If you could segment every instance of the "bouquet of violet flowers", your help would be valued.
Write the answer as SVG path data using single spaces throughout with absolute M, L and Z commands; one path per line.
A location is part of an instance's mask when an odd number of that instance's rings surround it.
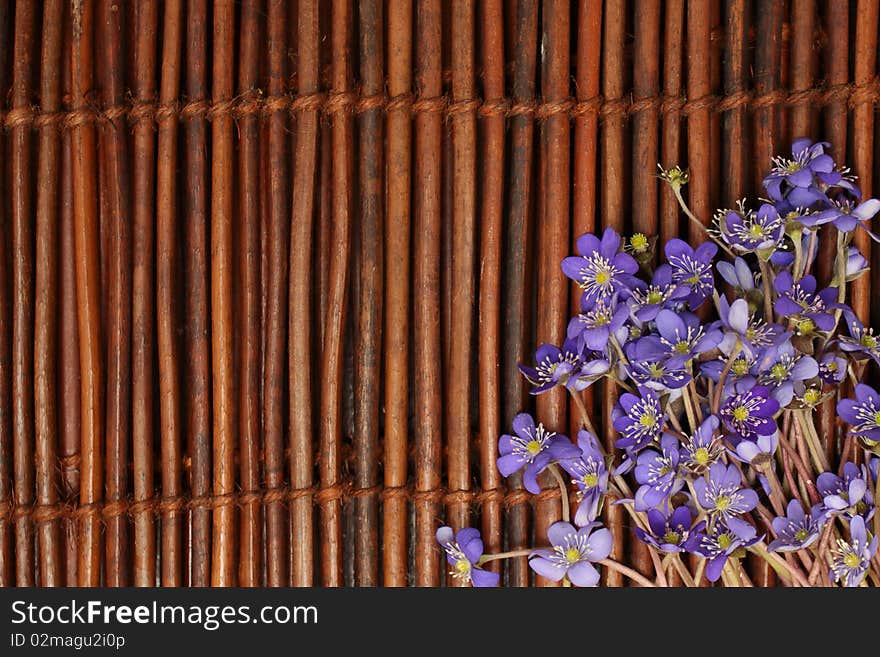
M 880 211 L 880 200 L 863 198 L 849 169 L 836 166 L 823 144 L 799 138 L 793 145 L 791 158 L 777 157 L 763 184 L 767 199 L 718 211 L 702 245 L 671 239 L 663 247 L 664 262 L 656 267 L 651 239 L 638 233 L 625 241 L 612 229 L 579 237 L 576 254 L 561 261 L 562 272 L 583 290 L 580 313 L 570 320 L 564 345 L 540 345 L 533 366 L 520 366 L 535 395 L 563 385 L 580 411 L 581 427 L 575 441 L 549 430 L 525 412 L 513 418 L 512 433 L 499 437 L 497 466 L 503 477 L 521 471 L 525 489 L 539 494 L 538 475 L 548 470 L 561 488 L 562 520 L 550 525 L 543 548 L 486 555 L 477 529 L 441 527 L 436 533 L 455 577 L 479 587 L 499 584 L 499 574 L 482 567 L 491 560 L 525 555 L 536 574 L 568 585 L 597 586 L 601 567 L 619 571 L 641 586 L 664 586 L 674 579 L 689 587 L 707 580 L 730 586 L 752 586 L 742 562 L 748 552 L 765 559 L 785 586 L 875 586 L 880 584 L 880 515 L 874 512 L 880 494 L 880 393 L 862 381 L 871 359 L 880 365 L 880 341 L 847 304 L 847 285 L 866 272 L 866 260 L 851 242 L 856 230 L 870 231 L 865 223 Z M 648 546 L 655 573 L 649 577 L 611 559 L 612 535 L 599 520 L 605 504 L 623 505 L 638 538 Z M 601 378 L 620 390 L 612 415 L 616 452 L 605 453 L 584 404 L 582 392 Z M 838 463 L 830 462 L 823 442 L 836 439 L 817 433 L 817 409 L 830 397 L 837 397 L 837 416 L 848 425 Z M 837 239 L 832 280 L 817 279 L 818 229 L 828 224 L 822 239 Z M 680 195 L 688 174 L 676 168 L 660 171 L 687 216 L 703 228 Z

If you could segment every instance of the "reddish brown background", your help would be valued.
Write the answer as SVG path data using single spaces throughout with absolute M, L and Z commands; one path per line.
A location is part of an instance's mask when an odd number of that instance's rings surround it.
M 701 218 L 755 189 L 771 158 L 799 135 L 828 139 L 838 160 L 851 164 L 869 195 L 874 171 L 878 0 L 513 1 L 245 0 L 2 2 L 0 11 L 0 585 L 441 585 L 446 568 L 432 535 L 440 523 L 481 526 L 489 550 L 529 546 L 560 513 L 557 491 L 532 498 L 494 469 L 495 442 L 518 410 L 535 408 L 544 424 L 564 432 L 571 428 L 565 399 L 555 393 L 530 399 L 515 367 L 542 341 L 559 343 L 577 297 L 557 267 L 579 234 L 605 226 L 669 237 L 686 232 L 672 195 L 656 179 L 656 163 L 690 165 L 689 203 Z M 650 567 L 619 512 L 608 513 L 618 560 Z M 589 401 L 608 442 L 612 390 L 596 387 Z M 864 318 L 880 316 L 868 293 L 879 269 L 856 284 L 855 305 Z M 522 558 L 505 569 L 506 583 L 531 583 Z

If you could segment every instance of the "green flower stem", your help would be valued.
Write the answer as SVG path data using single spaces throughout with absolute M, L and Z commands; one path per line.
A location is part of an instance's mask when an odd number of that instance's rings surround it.
M 556 481 L 560 489 L 562 509 L 562 520 L 566 522 L 570 522 L 570 513 L 569 490 L 563 477 L 557 465 L 555 463 L 548 466 L 548 469 Z
M 812 458 L 820 471 L 830 471 L 830 466 L 826 459 L 820 444 L 819 439 L 811 418 L 807 418 L 806 412 L 802 411 L 794 411 L 797 419 L 801 425 L 802 431 Z
M 759 257 L 757 259 L 761 273 L 763 292 L 764 290 L 764 321 L 769 323 L 773 321 L 772 293 L 771 282 L 771 277 L 772 273 L 769 264 L 763 258 Z
M 624 575 L 644 587 L 653 588 L 657 586 L 653 582 L 636 571 L 610 558 L 599 562 L 601 565 Z
M 748 549 L 762 558 L 771 566 L 780 578 L 789 583 L 793 581 L 798 583 L 801 587 L 809 587 L 810 585 L 806 577 L 795 567 L 791 566 L 784 560 L 774 553 L 769 552 L 760 542 Z
M 599 440 L 590 418 L 582 397 L 580 393 L 575 391 L 569 390 L 571 396 L 581 415 L 581 423 L 585 429 Z
M 801 268 L 803 263 L 802 242 L 802 232 L 799 230 L 790 235 L 793 245 L 795 254 L 793 266 L 793 278 L 794 282 L 798 282 L 802 276 Z
M 491 561 L 513 558 L 523 557 L 531 554 L 533 550 L 529 549 L 523 549 L 521 550 L 517 550 L 499 553 L 483 555 L 477 562 L 477 566 L 480 566 Z
M 735 255 L 726 244 L 719 240 L 709 231 L 707 227 L 690 209 L 682 197 L 680 190 L 681 185 L 671 184 L 670 186 L 681 208 L 688 218 L 697 226 L 713 241 L 717 244 L 731 257 L 735 257 Z
M 721 373 L 715 392 L 714 398 L 712 404 L 712 410 L 713 414 L 717 414 L 720 407 L 720 402 L 725 383 L 733 364 L 738 357 L 742 347 L 741 338 L 737 338 L 733 349 L 724 368 Z
M 686 587 L 697 587 L 693 577 L 682 562 L 679 553 L 673 553 L 671 563 L 679 574 Z

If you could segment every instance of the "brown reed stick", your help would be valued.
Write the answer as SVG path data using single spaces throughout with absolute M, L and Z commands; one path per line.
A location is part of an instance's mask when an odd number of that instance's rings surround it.
M 156 301 L 154 260 L 155 238 L 154 216 L 156 159 L 154 126 L 147 115 L 133 125 L 133 215 L 132 332 L 132 450 L 133 490 L 135 503 L 144 503 L 154 497 L 154 421 L 155 315 Z M 158 4 L 154 2 L 137 3 L 134 18 L 136 71 L 134 85 L 135 102 L 150 103 L 155 101 L 156 47 Z M 156 535 L 152 516 L 145 509 L 133 515 L 134 544 L 133 565 L 133 582 L 136 587 L 156 586 Z
M 97 177 L 95 126 L 90 121 L 72 127 L 72 144 L 73 209 L 75 236 L 76 280 L 79 333 L 81 411 L 81 460 L 80 503 L 83 509 L 79 524 L 78 585 L 83 586 L 98 586 L 101 580 L 101 523 L 94 506 L 103 500 L 103 442 L 104 438 L 100 271 L 97 199 L 95 184 Z M 72 4 L 72 68 L 73 110 L 83 110 L 88 105 L 87 95 L 93 83 L 94 3 L 88 0 Z
M 47 121 L 39 126 L 39 152 L 36 218 L 36 258 L 34 346 L 34 373 L 36 504 L 50 507 L 59 501 L 57 471 L 58 435 L 57 388 L 56 369 L 59 363 L 57 347 L 58 259 L 60 136 L 57 126 Z M 41 113 L 47 117 L 61 109 L 61 62 L 63 31 L 63 1 L 51 0 L 44 6 L 40 74 Z M 63 586 L 63 566 L 59 520 L 55 519 L 37 525 L 37 541 L 39 556 L 39 586 Z
M 10 274 L 6 258 L 0 258 L 0 404 L 5 408 L 12 408 L 11 374 L 12 361 L 11 354 L 12 331 Z M 0 415 L 0 506 L 7 507 L 13 503 L 12 466 L 13 436 L 11 417 L 9 413 Z M 8 2 L 0 3 L 0 107 L 5 107 L 9 88 L 8 63 L 13 54 L 9 36 L 12 30 L 12 5 Z M 0 586 L 6 587 L 14 585 L 14 546 L 12 517 L 7 513 L 1 513 L 0 518 Z M 0 191 L 6 193 L 5 158 L 0 158 Z M 4 230 L 0 230 L 0 252 L 6 253 L 10 244 Z M 5 204 L 0 204 L 0 225 L 6 226 L 8 221 Z M 0 147 L 6 152 L 6 137 L 0 132 Z
M 783 5 L 772 1 L 760 0 L 756 7 L 757 32 L 761 35 L 761 39 L 756 40 L 754 59 L 754 82 L 755 92 L 759 94 L 768 94 L 778 89 L 780 82 L 780 49 Z M 775 153 L 779 140 L 779 118 L 776 109 L 773 105 L 757 108 L 753 115 L 754 144 L 753 153 L 753 181 L 754 189 L 760 189 L 760 182 Z
M 181 414 L 177 292 L 178 259 L 177 254 L 177 116 L 160 113 L 158 119 L 156 230 L 156 281 L 157 347 L 159 379 L 159 402 L 161 445 L 161 481 L 162 497 L 175 498 L 183 491 Z M 174 102 L 179 94 L 183 8 L 181 0 L 165 2 L 159 99 L 163 106 Z M 183 581 L 183 529 L 181 513 L 171 510 L 161 517 L 161 581 L 163 586 L 181 586 Z
M 505 124 L 501 113 L 481 112 L 484 144 L 480 242 L 478 342 L 478 397 L 480 482 L 483 493 L 496 491 L 500 498 L 502 481 L 496 465 L 497 453 L 497 437 L 501 435 L 500 400 L 501 393 L 500 370 L 500 348 L 503 215 L 504 201 Z M 483 47 L 484 92 L 487 99 L 502 98 L 504 94 L 504 31 L 502 3 L 498 0 L 489 0 L 483 7 L 480 35 Z M 481 523 L 485 549 L 490 552 L 499 552 L 503 549 L 502 540 L 503 520 L 500 499 L 488 497 L 481 507 Z M 489 564 L 491 569 L 500 569 L 500 564 Z
M 806 91 L 812 87 L 814 59 L 813 54 L 816 3 L 809 0 L 793 0 L 791 4 L 791 54 L 788 68 L 790 79 L 790 88 L 795 91 Z M 789 113 L 789 124 L 788 141 L 790 142 L 797 138 L 814 135 L 817 123 L 817 111 L 807 103 L 793 106 Z
M 388 93 L 401 101 L 395 106 L 389 107 L 386 120 L 387 178 L 385 233 L 385 257 L 377 263 L 377 269 L 385 268 L 385 356 L 384 487 L 396 491 L 407 484 L 407 449 L 408 425 L 410 324 L 411 228 L 411 149 L 412 35 L 413 13 L 412 1 L 405 1 L 388 4 L 388 39 L 387 50 L 388 72 Z M 390 496 L 383 500 L 383 580 L 385 586 L 404 586 L 407 582 L 407 500 L 401 496 Z M 362 249 L 366 257 L 366 234 L 362 230 Z M 365 477 L 360 483 L 364 485 L 370 480 Z M 378 252 L 382 245 L 375 245 Z
M 502 372 L 502 419 L 506 429 L 516 414 L 524 410 L 526 395 L 525 383 L 517 366 L 526 359 L 531 304 L 527 304 L 530 292 L 531 250 L 529 246 L 533 223 L 531 219 L 534 193 L 532 187 L 532 158 L 534 135 L 534 117 L 530 112 L 514 114 L 511 120 L 511 153 L 509 174 L 508 211 L 505 224 L 506 244 L 506 260 L 503 275 L 503 288 L 506 292 L 502 299 L 504 322 L 502 329 L 503 349 Z M 535 95 L 538 7 L 534 0 L 520 0 L 512 7 L 514 32 L 513 52 L 514 66 L 512 92 L 514 106 L 525 107 Z M 514 550 L 526 547 L 529 517 L 527 505 L 519 504 L 509 508 L 506 519 L 508 530 L 508 549 Z M 514 558 L 507 563 L 508 584 L 515 586 L 528 586 L 530 573 L 525 558 Z M 522 489 L 521 476 L 517 473 L 507 481 L 509 488 Z
M 287 327 L 288 259 L 290 251 L 289 155 L 287 145 L 288 117 L 286 112 L 279 109 L 270 113 L 268 121 L 268 197 L 269 210 L 265 243 L 267 292 L 264 328 L 266 333 L 263 375 L 263 424 L 265 452 L 264 480 L 267 487 L 276 488 L 285 484 L 284 426 L 285 364 Z M 267 14 L 268 42 L 268 92 L 270 98 L 282 99 L 287 90 L 287 3 L 280 0 L 269 0 Z M 281 501 L 266 506 L 267 586 L 288 586 L 289 581 L 288 552 L 288 511 Z
M 245 492 L 260 488 L 261 420 L 261 259 L 259 198 L 259 128 L 256 113 L 243 110 L 237 123 L 238 151 L 238 221 L 234 229 L 238 245 L 238 256 L 236 282 L 237 288 L 238 394 L 240 485 Z M 261 3 L 249 0 L 241 4 L 238 79 L 238 93 L 245 98 L 254 97 L 259 75 L 258 49 L 262 46 Z M 240 515 L 239 568 L 239 585 L 252 587 L 260 584 L 263 523 L 259 506 L 255 503 L 242 506 Z
M 312 485 L 313 388 L 311 370 L 313 305 L 311 301 L 313 233 L 315 206 L 318 129 L 318 116 L 316 108 L 303 107 L 298 109 L 293 190 L 290 268 L 289 321 L 289 383 L 291 451 L 290 456 L 291 486 L 305 490 Z M 313 552 L 314 548 L 313 501 L 309 496 L 291 500 L 292 548 L 293 553 L 292 582 L 293 586 L 309 586 L 313 581 Z M 319 37 L 317 3 L 313 0 L 306 0 L 298 4 L 298 90 L 300 94 L 312 94 L 319 90 L 317 41 Z
M 664 25 L 663 66 L 663 89 L 667 98 L 677 98 L 681 93 L 683 81 L 682 59 L 684 39 L 684 4 L 682 0 L 669 0 L 665 5 Z M 681 122 L 679 104 L 670 104 L 670 112 L 662 111 L 661 144 L 661 164 L 665 169 L 684 164 L 680 159 L 680 144 Z M 659 243 L 664 243 L 679 234 L 680 207 L 670 187 L 663 185 L 660 194 L 660 220 Z
M 734 107 L 723 114 L 723 130 L 725 147 L 723 151 L 722 176 L 722 197 L 727 207 L 733 207 L 736 201 L 745 195 L 747 181 L 745 147 L 748 143 L 746 139 L 746 112 L 744 107 Z M 745 92 L 747 85 L 747 39 L 746 30 L 748 22 L 747 6 L 744 0 L 732 0 L 727 6 L 726 49 L 724 80 L 724 91 L 728 96 Z
M 872 195 L 874 136 L 874 99 L 866 95 L 860 94 L 851 99 L 853 107 L 852 164 L 854 173 L 859 177 L 858 183 L 864 199 Z M 876 77 L 876 63 L 878 12 L 880 5 L 876 0 L 859 0 L 856 6 L 856 17 L 854 51 L 854 83 L 867 84 Z M 872 271 L 869 276 L 863 276 L 852 283 L 850 302 L 855 313 L 865 324 L 880 317 L 880 311 L 872 308 L 869 291 L 871 283 L 880 284 L 880 274 Z M 868 266 L 880 256 L 880 250 L 874 245 L 865 231 L 857 230 L 852 241 L 868 261 Z
M 128 460 L 131 414 L 131 308 L 132 304 L 131 227 L 128 218 L 130 195 L 128 160 L 127 126 L 124 116 L 115 116 L 100 124 L 98 136 L 101 208 L 100 220 L 102 240 L 105 236 L 106 254 L 102 253 L 106 285 L 104 292 L 106 311 L 104 316 L 106 372 L 106 419 L 105 492 L 108 503 L 117 502 L 128 495 Z M 124 94 L 121 11 L 113 10 L 110 1 L 101 0 L 96 9 L 96 39 L 102 56 L 96 60 L 97 82 L 103 90 L 102 102 L 105 107 L 116 107 L 122 100 Z M 106 542 L 105 583 L 109 586 L 126 586 L 129 582 L 129 530 L 127 518 L 116 516 L 106 521 Z
M 688 186 L 688 199 L 691 210 L 704 224 L 711 221 L 712 210 L 710 202 L 710 168 L 705 164 L 711 161 L 711 147 L 710 118 L 708 108 L 704 108 L 688 114 L 688 148 L 687 156 L 689 165 L 690 179 Z M 697 0 L 688 3 L 687 20 L 687 93 L 690 100 L 703 98 L 711 93 L 710 69 L 710 8 L 708 0 Z M 690 241 L 695 244 L 706 240 L 705 233 L 691 223 L 689 227 Z
M 611 227 L 621 234 L 624 230 L 625 148 L 625 117 L 621 115 L 611 115 L 605 120 L 603 132 L 600 136 L 602 167 L 601 171 L 602 199 L 601 211 L 604 227 Z M 606 6 L 603 49 L 603 89 L 606 99 L 618 101 L 624 95 L 624 61 L 625 7 L 621 4 L 613 3 Z M 605 505 L 604 520 L 612 534 L 614 546 L 610 558 L 617 560 L 622 559 L 625 552 L 624 514 L 620 508 Z M 603 440 L 608 450 L 612 449 L 616 434 L 610 421 L 610 412 L 616 402 L 617 396 L 616 389 L 608 380 L 603 385 Z M 602 573 L 604 586 L 622 586 L 624 581 L 620 573 L 606 569 Z
M 12 397 L 14 498 L 18 504 L 31 505 L 34 499 L 34 401 L 33 393 L 34 355 L 34 291 L 33 287 L 34 265 L 34 235 L 32 198 L 33 184 L 30 174 L 31 160 L 31 125 L 25 121 L 10 121 L 12 125 L 10 171 L 12 271 Z M 32 104 L 31 78 L 33 74 L 36 21 L 36 3 L 26 1 L 16 4 L 15 19 L 13 73 L 11 99 L 12 112 L 25 111 Z M 15 537 L 15 578 L 17 586 L 33 586 L 35 581 L 34 529 L 30 516 L 14 517 Z
M 543 196 L 543 215 L 538 226 L 537 289 L 537 343 L 561 344 L 564 340 L 569 297 L 569 281 L 560 273 L 559 264 L 568 253 L 569 238 L 570 140 L 570 123 L 564 115 L 557 114 L 549 116 L 542 125 L 542 155 L 545 165 L 539 188 Z M 560 102 L 567 100 L 569 95 L 570 9 L 569 3 L 552 1 L 543 5 L 542 64 L 542 95 L 546 100 Z M 537 414 L 549 430 L 564 432 L 567 428 L 565 389 L 558 388 L 548 394 L 541 395 L 536 402 Z M 539 501 L 536 510 L 536 533 L 542 537 L 546 536 L 546 529 L 554 522 L 560 519 L 561 507 L 556 497 Z M 552 586 L 552 582 L 538 576 L 536 581 L 539 586 Z M 551 487 L 555 484 L 550 480 L 543 484 Z
M 213 382 L 213 491 L 215 495 L 232 493 L 235 487 L 234 451 L 237 443 L 235 390 L 233 295 L 233 170 L 230 164 L 234 158 L 232 115 L 217 112 L 212 118 L 211 215 L 211 295 Z M 235 10 L 233 0 L 221 0 L 213 4 L 213 23 L 212 96 L 215 103 L 229 100 L 233 97 L 234 28 Z M 220 506 L 214 509 L 213 526 L 212 586 L 230 586 L 236 584 L 235 549 L 236 545 L 235 510 L 233 506 Z
M 383 217 L 384 177 L 382 114 L 379 107 L 358 106 L 360 208 L 359 237 L 359 295 L 356 303 L 358 328 L 356 336 L 354 434 L 355 486 L 364 491 L 378 484 L 378 453 L 381 344 L 382 340 L 383 238 L 406 240 L 403 252 L 395 251 L 396 265 L 409 268 L 408 233 L 391 224 L 385 233 Z M 386 468 L 398 478 L 401 466 L 405 477 L 406 466 L 407 378 L 407 335 L 399 340 L 400 329 L 389 322 L 388 371 L 386 394 Z M 384 46 L 382 2 L 368 1 L 359 6 L 359 44 L 362 93 L 368 96 L 381 94 L 384 88 L 383 63 Z M 379 578 L 378 549 L 378 498 L 372 494 L 355 498 L 353 512 L 356 529 L 354 551 L 355 584 L 359 586 L 376 586 Z M 389 274 L 387 288 L 397 307 L 403 300 L 403 310 L 395 319 L 408 316 L 408 274 L 402 277 Z M 404 333 L 408 327 L 404 318 L 402 324 Z M 402 424 L 404 431 L 396 431 Z
M 204 115 L 194 114 L 186 117 L 184 124 L 185 152 L 184 164 L 186 173 L 184 191 L 185 226 L 184 231 L 185 331 L 186 359 L 185 378 L 188 397 L 186 426 L 188 457 L 190 461 L 189 483 L 193 496 L 206 496 L 212 491 L 212 415 L 210 338 L 211 324 L 208 311 L 210 300 L 209 278 L 207 128 Z M 185 91 L 193 108 L 205 103 L 208 93 L 208 60 L 207 43 L 209 26 L 206 0 L 188 0 L 186 12 L 187 27 L 185 41 L 186 80 Z M 212 575 L 212 514 L 209 508 L 194 508 L 190 515 L 191 531 L 189 562 L 189 586 L 209 586 Z

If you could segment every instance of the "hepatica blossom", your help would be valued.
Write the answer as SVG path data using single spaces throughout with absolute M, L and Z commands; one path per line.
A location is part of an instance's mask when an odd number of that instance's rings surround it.
M 504 435 L 499 439 L 498 450 L 500 455 L 497 464 L 500 473 L 504 476 L 508 476 L 523 468 L 523 483 L 528 491 L 538 494 L 541 489 L 536 477 L 554 460 L 578 457 L 578 450 L 566 437 L 547 430 L 542 424 L 536 425 L 531 415 L 523 413 L 516 416 L 513 422 L 514 435 Z
M 483 543 L 478 530 L 471 528 L 463 528 L 455 535 L 451 527 L 443 526 L 436 531 L 436 539 L 446 553 L 447 561 L 452 567 L 451 573 L 452 577 L 471 584 L 475 587 L 494 587 L 498 585 L 500 577 L 498 573 L 484 570 L 478 567 L 480 560 L 483 555 Z
M 593 564 L 608 557 L 612 547 L 612 540 L 610 532 L 606 528 L 596 529 L 591 525 L 578 529 L 566 522 L 557 522 L 550 526 L 547 533 L 552 547 L 548 549 L 538 549 L 533 552 L 529 561 L 531 568 L 544 577 L 553 581 L 559 581 L 566 578 L 578 587 L 593 587 L 599 583 L 599 574 Z
M 857 230 L 869 231 L 880 209 L 880 200 L 864 197 L 849 169 L 833 161 L 827 143 L 797 138 L 789 153 L 773 159 L 764 181 L 763 199 L 742 201 L 709 217 L 697 217 L 684 200 L 688 173 L 677 167 L 659 172 L 686 215 L 701 231 L 691 243 L 675 238 L 663 243 L 649 233 L 623 236 L 610 228 L 577 237 L 576 252 L 560 261 L 559 283 L 570 279 L 581 300 L 560 344 L 541 344 L 520 370 L 535 397 L 554 390 L 553 398 L 523 399 L 526 408 L 512 419 L 512 432 L 499 437 L 495 465 L 504 478 L 521 472 L 523 482 L 506 489 L 506 502 L 523 507 L 525 493 L 542 495 L 541 520 L 551 526 L 535 545 L 516 545 L 523 537 L 511 535 L 510 551 L 487 555 L 477 530 L 443 527 L 436 533 L 454 579 L 479 587 L 497 585 L 510 574 L 503 559 L 527 559 L 534 574 L 565 585 L 596 586 L 611 571 L 639 586 L 717 584 L 731 587 L 756 584 L 753 559 L 768 561 L 782 586 L 880 586 L 880 562 L 876 556 L 880 520 L 875 509 L 880 455 L 880 392 L 871 384 L 880 374 L 880 339 L 851 306 L 852 284 L 870 265 L 853 238 Z M 635 568 L 626 562 L 631 552 L 612 559 L 612 532 L 601 524 L 603 508 L 625 509 L 625 525 L 651 554 Z M 487 451 L 474 449 L 472 477 L 481 476 L 482 495 L 502 495 L 494 480 L 482 480 Z M 543 424 L 527 411 L 535 406 L 552 412 Z M 502 578 L 483 567 L 490 560 L 501 561 Z M 576 444 L 563 435 L 572 429 Z

